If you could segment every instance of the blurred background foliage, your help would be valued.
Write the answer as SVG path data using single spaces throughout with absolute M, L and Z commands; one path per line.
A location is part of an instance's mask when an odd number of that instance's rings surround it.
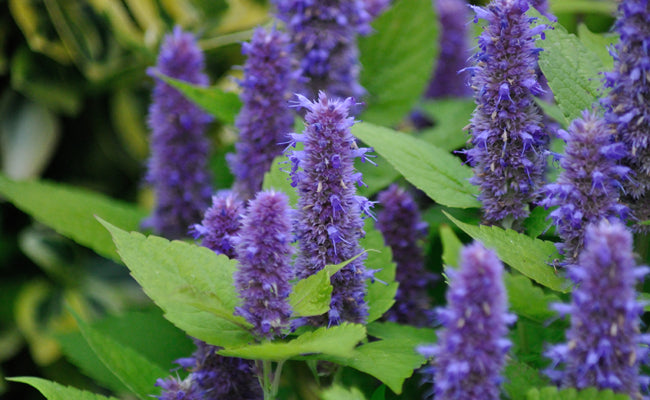
M 146 68 L 154 64 L 158 47 L 163 35 L 177 25 L 196 33 L 206 54 L 208 72 L 214 84 L 229 90 L 237 90 L 232 77 L 240 73 L 235 67 L 243 63 L 239 44 L 250 37 L 253 26 L 270 23 L 268 2 L 264 0 L 0 0 L 0 163 L 3 173 L 14 179 L 45 178 L 88 188 L 148 207 L 152 196 L 141 184 L 148 147 L 146 118 L 152 81 L 146 74 Z M 100 388 L 74 366 L 94 361 L 83 359 L 74 322 L 65 308 L 70 307 L 87 320 L 115 313 L 137 310 L 151 312 L 152 324 L 166 326 L 124 268 L 105 268 L 111 262 L 61 236 L 32 220 L 8 203 L 1 203 L 0 213 L 0 397 L 8 399 L 36 399 L 42 397 L 25 385 L 7 385 L 3 376 L 42 376 L 58 382 L 101 392 Z M 615 0 L 551 0 L 551 9 L 571 32 L 578 32 L 586 26 L 593 32 L 608 32 L 616 5 Z M 214 124 L 211 133 L 216 149 L 212 159 L 218 188 L 228 187 L 232 179 L 226 168 L 223 155 L 231 150 L 236 136 L 231 127 Z M 440 257 L 440 241 L 435 237 L 442 222 L 431 217 L 432 235 L 427 253 Z M 191 343 L 181 349 L 170 349 L 168 362 L 191 351 Z M 95 378 L 106 387 L 118 390 L 120 384 Z M 435 107 L 422 105 L 435 122 Z

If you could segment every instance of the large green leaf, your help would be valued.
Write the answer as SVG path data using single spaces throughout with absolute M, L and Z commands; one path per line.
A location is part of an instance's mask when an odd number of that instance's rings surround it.
M 560 390 L 554 386 L 552 387 L 545 387 L 541 389 L 533 388 L 527 393 L 526 400 L 628 400 L 632 399 L 628 395 L 622 394 L 616 394 L 610 390 L 600 391 L 595 388 L 589 388 L 581 391 L 571 388 Z
M 9 381 L 19 382 L 27 384 L 35 388 L 45 396 L 49 400 L 118 400 L 114 397 L 109 397 L 78 389 L 66 386 L 40 378 L 34 377 L 14 377 L 12 378 L 5 378 Z
M 211 344 L 221 346 L 237 346 L 252 342 L 253 338 L 247 329 L 249 325 L 243 318 L 233 316 L 234 309 L 238 301 L 233 281 L 233 273 L 236 268 L 236 262 L 223 255 L 217 255 L 209 249 L 180 241 L 170 241 L 152 235 L 148 237 L 136 232 L 128 233 L 102 220 L 102 222 L 112 235 L 120 255 L 134 277 L 153 301 L 164 310 L 166 318 L 190 335 Z
M 95 251 L 101 255 L 119 261 L 115 248 L 110 236 L 94 217 L 98 216 L 110 220 L 116 225 L 124 229 L 133 230 L 137 229 L 142 219 L 146 216 L 146 212 L 133 205 L 112 199 L 97 193 L 60 184 L 43 181 L 13 181 L 0 174 L 0 195 L 4 196 L 17 207 L 40 222 L 51 227 L 61 234 Z
M 569 288 L 568 282 L 560 277 L 551 265 L 559 256 L 557 250 L 552 242 L 535 239 L 512 230 L 507 230 L 494 226 L 473 226 L 460 221 L 443 211 L 452 222 L 471 237 L 482 242 L 486 247 L 494 249 L 501 260 L 531 279 L 546 287 L 557 291 L 568 292 Z
M 589 30 L 589 28 L 582 22 L 577 29 L 578 34 L 581 41 L 589 50 L 599 57 L 606 71 L 611 71 L 614 66 L 614 60 L 608 49 L 620 40 L 619 35 L 615 33 L 595 33 Z
M 360 123 L 351 128 L 354 135 L 372 147 L 385 158 L 410 182 L 438 203 L 446 206 L 460 208 L 481 207 L 476 197 L 478 193 L 477 188 L 469 183 L 469 179 L 472 175 L 472 170 L 468 167 L 463 165 L 460 159 L 424 141 L 407 134 L 367 123 Z
M 224 91 L 217 87 L 204 87 L 195 85 L 160 74 L 155 75 L 178 90 L 208 113 L 224 123 L 231 124 L 235 121 L 235 118 L 242 104 L 237 94 Z
M 359 324 L 344 323 L 330 328 L 323 327 L 311 332 L 306 332 L 294 339 L 285 342 L 278 340 L 240 347 L 232 347 L 219 351 L 220 355 L 258 360 L 265 360 L 280 361 L 307 354 L 320 354 L 344 357 L 352 352 L 357 344 L 366 337 L 366 327 Z
M 568 33 L 561 25 L 556 24 L 555 29 L 546 31 L 546 39 L 537 41 L 537 45 L 545 49 L 539 55 L 539 65 L 546 78 L 558 104 L 569 122 L 580 116 L 583 109 L 590 109 L 598 99 L 601 86 L 601 74 L 605 68 L 599 56 L 591 51 L 574 35 Z M 548 22 L 543 16 L 543 21 Z
M 369 36 L 360 38 L 359 42 L 361 70 L 360 82 L 368 90 L 367 108 L 360 118 L 364 120 L 387 126 L 397 123 L 411 110 L 421 96 L 430 78 L 434 60 L 438 52 L 438 33 L 437 20 L 431 0 L 398 0 L 382 15 L 376 19 L 372 25 L 375 32 Z
M 143 400 L 149 400 L 152 394 L 157 391 L 154 385 L 157 379 L 167 377 L 169 373 L 155 364 L 133 349 L 122 344 L 96 330 L 76 316 L 77 323 L 82 334 L 94 352 L 107 367 L 112 372 L 134 393 Z

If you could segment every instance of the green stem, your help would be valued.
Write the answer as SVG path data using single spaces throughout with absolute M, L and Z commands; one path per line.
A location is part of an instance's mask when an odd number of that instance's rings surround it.
M 263 384 L 262 384 L 264 396 L 264 400 L 274 400 L 275 396 L 272 387 L 271 382 L 272 366 L 272 362 L 264 359 L 263 364 L 263 368 L 262 372 L 263 376 Z

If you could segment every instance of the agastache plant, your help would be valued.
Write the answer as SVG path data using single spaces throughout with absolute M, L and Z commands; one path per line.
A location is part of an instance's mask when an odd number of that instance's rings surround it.
M 367 11 L 365 0 L 334 0 L 323 2 L 308 0 L 274 0 L 278 18 L 284 22 L 291 38 L 294 58 L 299 64 L 300 76 L 304 78 L 304 82 L 300 82 L 297 91 L 309 98 L 314 98 L 321 89 L 331 97 L 345 98 L 349 97 L 360 98 L 365 94 L 365 90 L 359 83 L 360 65 L 358 59 L 357 34 L 370 34 L 371 29 L 369 23 L 371 18 Z
M 533 19 L 525 14 L 529 7 L 528 0 L 493 0 L 486 8 L 473 7 L 476 13 L 475 22 L 480 18 L 488 22 L 478 40 L 478 51 L 473 58 L 475 64 L 470 70 L 472 75 L 471 82 L 477 106 L 470 123 L 471 141 L 474 147 L 467 151 L 468 160 L 473 167 L 474 175 L 470 182 L 480 187 L 479 199 L 482 203 L 484 214 L 483 219 L 486 224 L 501 224 L 505 227 L 518 228 L 518 224 L 529 215 L 529 204 L 537 198 L 539 188 L 543 181 L 546 162 L 545 153 L 549 139 L 542 123 L 543 114 L 534 101 L 534 96 L 543 92 L 536 75 L 537 55 L 540 49 L 535 46 L 535 40 L 546 29 L 545 25 L 531 26 Z
M 192 34 L 184 32 L 177 26 L 173 32 L 165 37 L 161 46 L 156 67 L 149 70 L 149 74 L 154 76 L 156 81 L 153 92 L 148 121 L 151 131 L 151 156 L 148 162 L 147 183 L 153 186 L 156 201 L 153 214 L 143 225 L 152 228 L 155 233 L 171 239 L 185 237 L 189 226 L 200 220 L 203 210 L 209 206 L 212 192 L 211 177 L 208 167 L 209 142 L 204 133 L 211 118 L 183 95 L 155 75 L 160 74 L 201 86 L 208 85 L 208 76 L 203 73 L 204 65 L 204 57 Z
M 306 108 L 304 135 L 292 134 L 293 147 L 298 140 L 304 144 L 304 150 L 291 150 L 287 153 L 292 164 L 291 173 L 292 184 L 297 190 L 299 197 L 295 228 L 299 245 L 299 253 L 295 264 L 296 276 L 301 279 L 311 276 L 328 264 L 338 264 L 362 253 L 358 240 L 364 236 L 362 213 L 370 215 L 371 202 L 364 197 L 356 195 L 355 184 L 362 185 L 361 174 L 354 170 L 354 159 L 358 157 L 364 161 L 368 160 L 368 148 L 359 148 L 350 131 L 355 119 L 350 116 L 350 109 L 356 105 L 352 98 L 343 99 L 329 98 L 321 91 L 318 100 L 313 102 L 300 95 L 294 106 Z M 311 322 L 317 325 L 338 324 L 344 321 L 362 323 L 369 313 L 365 299 L 365 279 L 370 276 L 364 265 L 365 255 L 361 255 L 331 277 L 333 287 L 331 308 L 325 320 L 315 318 Z
M 420 242 L 427 236 L 428 226 L 422 219 L 416 203 L 409 193 L 394 183 L 387 189 L 379 193 L 377 199 L 383 208 L 377 215 L 377 227 L 382 234 L 385 242 L 391 249 L 396 268 L 396 281 L 400 283 L 395 298 L 395 305 L 383 316 L 387 320 L 419 326 L 429 325 L 432 320 L 431 301 L 428 291 L 436 277 L 425 269 L 423 252 Z
M 281 335 L 283 329 L 288 327 L 291 309 L 287 299 L 291 289 L 290 279 L 294 276 L 290 263 L 293 251 L 291 226 L 292 218 L 287 196 L 283 193 L 263 191 L 258 193 L 250 203 L 244 216 L 239 236 L 236 241 L 236 249 L 239 267 L 234 276 L 235 284 L 243 304 L 236 308 L 236 314 L 242 316 L 253 325 L 253 333 L 260 339 L 272 339 Z
M 555 369 L 548 370 L 550 377 L 565 387 L 611 389 L 615 392 L 629 395 L 634 399 L 641 399 L 640 386 L 647 386 L 650 380 L 639 372 L 640 364 L 647 361 L 649 336 L 640 334 L 640 317 L 643 312 L 643 305 L 636 300 L 635 284 L 649 271 L 647 267 L 637 267 L 634 261 L 632 246 L 632 235 L 621 223 L 604 221 L 587 226 L 585 238 L 585 248 L 581 253 L 577 264 L 568 270 L 569 276 L 577 285 L 573 290 L 571 305 L 556 304 L 554 308 L 563 315 L 570 315 L 571 326 L 566 335 L 567 342 L 551 347 L 547 354 L 554 362 Z M 559 362 L 564 364 L 563 370 L 558 367 Z
M 250 43 L 243 43 L 241 52 L 249 57 L 244 66 L 244 76 L 240 84 L 242 88 L 241 97 L 243 105 L 234 124 L 239 131 L 239 139 L 235 144 L 236 153 L 227 155 L 228 162 L 235 179 L 233 190 L 243 199 L 250 199 L 261 189 L 264 175 L 269 170 L 274 158 L 282 153 L 283 148 L 281 144 L 287 141 L 286 134 L 291 131 L 293 123 L 293 114 L 286 103 L 291 95 L 290 85 L 296 74 L 292 70 L 288 36 L 274 28 L 268 31 L 262 28 L 256 28 Z
M 383 12 L 390 4 L 392 0 L 364 0 L 365 2 L 366 11 L 370 16 L 371 18 L 375 18 Z
M 443 326 L 438 335 L 438 343 L 434 345 L 420 346 L 417 350 L 426 357 L 433 357 L 432 371 L 434 384 L 434 399 L 439 400 L 500 400 L 501 373 L 505 365 L 505 358 L 511 344 L 507 337 L 508 325 L 514 322 L 515 316 L 507 312 L 507 299 L 504 285 L 502 281 L 503 265 L 494 252 L 485 248 L 480 242 L 475 242 L 461 250 L 459 270 L 448 269 L 449 285 L 446 296 L 448 306 L 438 310 L 438 317 Z
M 203 218 L 200 224 L 195 224 L 190 227 L 190 234 L 196 239 L 202 238 L 201 244 L 219 254 L 223 254 L 231 258 L 235 258 L 234 240 L 241 226 L 241 219 L 245 209 L 244 204 L 234 193 L 228 190 L 224 190 L 219 192 L 212 197 L 212 205 L 206 210 Z
M 545 186 L 543 199 L 540 203 L 546 207 L 558 206 L 550 215 L 557 227 L 558 234 L 563 241 L 557 245 L 567 264 L 573 264 L 582 249 L 586 226 L 604 219 L 613 220 L 627 218 L 627 208 L 618 201 L 623 182 L 627 182 L 629 169 L 617 163 L 626 153 L 624 143 L 611 143 L 612 133 L 603 118 L 594 112 L 584 111 L 581 118 L 574 120 L 567 131 L 559 130 L 556 134 L 566 142 L 565 153 L 562 157 L 560 163 L 562 170 L 556 182 Z
M 624 200 L 631 209 L 633 215 L 639 223 L 650 219 L 650 23 L 650 3 L 646 0 L 626 0 L 620 2 L 615 29 L 620 35 L 620 40 L 613 52 L 614 60 L 614 71 L 605 74 L 605 86 L 612 89 L 603 101 L 607 110 L 605 117 L 615 131 L 616 139 L 627 146 L 628 154 L 622 162 L 633 171 L 633 181 L 626 182 L 625 187 L 627 195 Z M 650 225 L 636 224 L 634 229 L 647 232 Z

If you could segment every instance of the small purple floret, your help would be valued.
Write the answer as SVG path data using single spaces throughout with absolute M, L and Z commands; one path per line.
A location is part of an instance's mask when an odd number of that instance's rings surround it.
M 244 212 L 244 204 L 235 194 L 227 190 L 219 192 L 212 197 L 212 205 L 206 210 L 201 224 L 194 224 L 190 229 L 190 234 L 196 239 L 202 238 L 201 245 L 210 249 L 219 254 L 224 254 L 230 258 L 235 258 L 234 238 L 237 234 L 241 226 L 241 217 Z

